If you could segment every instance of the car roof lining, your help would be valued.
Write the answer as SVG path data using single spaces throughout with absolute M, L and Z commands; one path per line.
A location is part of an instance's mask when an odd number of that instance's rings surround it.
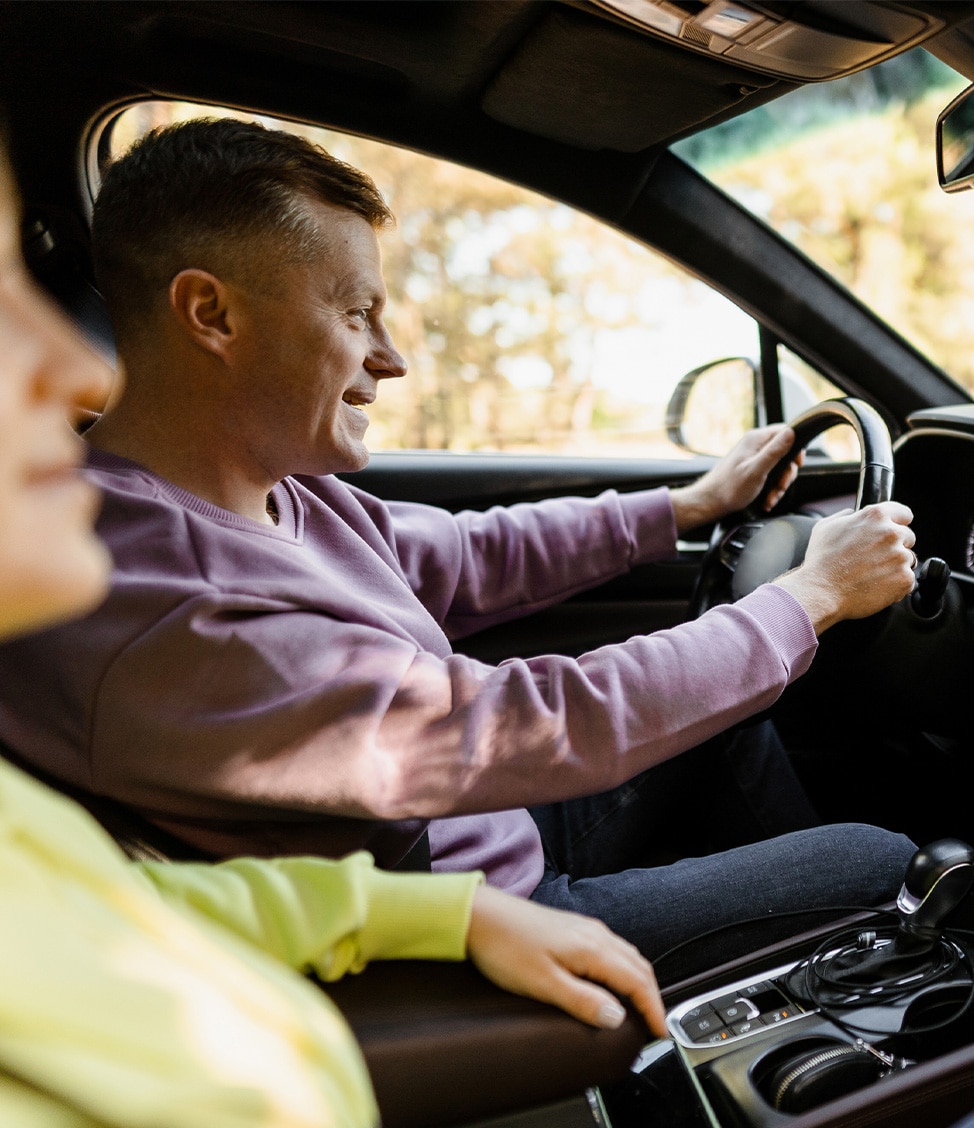
M 363 101 L 357 83 L 368 85 L 368 102 L 381 107 L 373 135 L 402 127 L 409 116 L 442 123 L 446 130 L 483 128 L 491 121 L 525 134 L 582 149 L 636 152 L 671 140 L 708 122 L 720 120 L 793 88 L 793 84 L 687 52 L 644 35 L 605 16 L 599 9 L 533 0 L 497 0 L 489 6 L 442 3 L 431 6 L 440 20 L 420 19 L 418 27 L 407 26 L 392 40 L 388 28 L 371 43 L 368 59 L 361 56 L 361 32 L 350 34 L 339 12 L 325 37 L 308 30 L 300 40 L 284 3 L 285 21 L 257 27 L 242 19 L 234 24 L 229 41 L 226 25 L 198 12 L 165 13 L 141 26 L 143 55 L 178 59 L 196 84 L 203 66 L 211 71 L 211 83 L 223 71 L 239 92 L 237 103 L 261 104 L 283 85 L 303 91 L 301 117 L 335 116 L 337 104 L 345 114 Z M 371 0 L 368 9 L 401 11 L 404 6 Z M 430 5 L 416 0 L 406 7 L 420 16 Z M 436 55 L 450 58 L 450 68 L 430 66 Z M 321 73 L 329 75 L 329 89 L 322 89 Z M 257 93 L 256 81 L 271 89 Z M 252 77 L 242 86 L 240 74 Z
M 312 122 L 398 144 L 469 165 L 558 198 L 620 226 L 644 189 L 659 156 L 672 141 L 778 96 L 796 86 L 656 39 L 584 0 L 408 0 L 331 0 L 325 4 L 199 0 L 101 0 L 97 5 L 50 0 L 0 0 L 4 53 L 0 91 L 9 86 L 15 166 L 27 202 L 43 220 L 80 275 L 90 279 L 85 221 L 90 204 L 81 150 L 94 126 L 112 109 L 139 98 L 168 97 L 232 106 Z M 931 9 L 948 9 L 955 28 L 974 11 L 974 3 L 930 4 Z
M 539 137 L 571 148 L 636 152 L 667 143 L 793 89 L 793 84 L 656 38 L 584 0 L 482 0 L 470 4 L 430 0 L 309 3 L 196 0 L 108 0 L 82 5 L 61 0 L 2 0 L 0 18 L 7 43 L 5 62 L 13 83 L 40 75 L 69 81 L 72 72 L 116 86 L 118 98 L 143 92 L 263 109 L 286 90 L 290 115 L 360 129 L 393 141 L 425 132 L 432 140 L 450 131 L 483 129 L 492 123 L 515 130 L 520 141 Z M 923 5 L 954 24 L 974 11 L 974 4 L 964 3 Z M 40 60 L 32 48 L 42 30 L 51 49 Z
M 633 35 L 626 28 L 573 8 L 552 8 L 521 40 L 516 50 L 494 76 L 480 104 L 493 120 L 579 148 L 636 152 L 661 143 L 730 110 L 738 113 L 750 96 L 763 92 L 775 95 L 792 87 L 775 79 L 696 55 L 688 66 L 687 53 L 661 41 Z M 653 90 L 652 111 L 647 113 L 647 90 Z

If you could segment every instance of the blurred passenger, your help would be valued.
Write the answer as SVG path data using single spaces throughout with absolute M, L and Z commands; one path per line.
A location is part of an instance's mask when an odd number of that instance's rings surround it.
M 87 475 L 106 495 L 100 525 L 116 568 L 108 600 L 89 618 L 0 650 L 0 733 L 22 756 L 71 785 L 110 795 L 213 855 L 289 852 L 336 856 L 364 847 L 390 869 L 427 833 L 433 871 L 483 870 L 492 886 L 600 918 L 651 957 L 715 928 L 725 929 L 711 947 L 696 945 L 666 966 L 670 976 L 759 945 L 794 927 L 777 913 L 882 902 L 894 896 L 914 847 L 906 838 L 864 825 L 811 826 L 802 803 L 776 785 L 787 768 L 767 740 L 752 761 L 753 741 L 719 737 L 728 754 L 693 760 L 682 790 L 667 789 L 664 763 L 765 711 L 813 659 L 819 634 L 837 621 L 875 613 L 913 589 L 911 513 L 892 501 L 817 523 L 802 567 L 691 623 L 570 658 L 550 655 L 492 666 L 453 651 L 453 639 L 546 607 L 674 551 L 677 536 L 751 503 L 794 438 L 783 426 L 753 431 L 704 477 L 686 487 L 577 498 L 456 515 L 428 506 L 384 503 L 334 476 L 366 465 L 367 410 L 382 382 L 407 372 L 382 319 L 386 300 L 377 232 L 392 216 L 370 179 L 298 137 L 235 121 L 194 121 L 149 135 L 108 169 L 93 217 L 96 265 L 129 383 L 91 430 Z M 649 864 L 663 814 L 682 828 L 691 853 L 715 849 L 710 832 L 722 816 L 748 844 L 659 867 Z M 713 776 L 717 801 L 702 802 Z
M 331 980 L 381 958 L 472 959 L 488 976 L 509 989 L 555 1003 L 596 1026 L 619 1026 L 624 1008 L 601 983 L 630 998 L 658 1034 L 662 1029 L 661 1005 L 650 965 L 598 922 L 536 906 L 480 884 L 480 875 L 388 874 L 360 852 L 338 863 L 314 858 L 232 860 L 223 864 L 132 864 L 81 807 L 0 760 L 0 1125 L 22 1128 L 149 1128 L 317 1128 L 373 1125 L 378 1118 L 366 1069 L 345 1022 L 324 995 L 291 968 Z M 0 635 L 11 636 L 90 610 L 104 597 L 111 559 L 92 529 L 99 494 L 77 470 L 83 447 L 66 420 L 76 408 L 102 405 L 111 376 L 33 286 L 21 258 L 14 192 L 5 156 L 0 150 L 0 525 Z

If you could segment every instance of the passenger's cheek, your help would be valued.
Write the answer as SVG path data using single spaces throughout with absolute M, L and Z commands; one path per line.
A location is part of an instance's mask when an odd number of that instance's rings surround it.
M 7 440 L 11 437 L 5 429 L 0 432 L 0 526 L 5 532 L 5 536 L 16 537 L 18 533 L 18 521 L 16 514 L 26 503 L 24 484 L 25 467 L 21 453 Z
M 10 367 L 4 360 L 0 351 L 0 460 L 9 462 L 17 448 L 22 445 L 22 433 L 29 411 L 26 401 L 25 391 L 27 382 L 24 377 L 11 371 Z

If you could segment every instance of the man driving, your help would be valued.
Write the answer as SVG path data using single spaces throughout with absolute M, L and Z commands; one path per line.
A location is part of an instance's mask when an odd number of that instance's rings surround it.
M 911 513 L 893 501 L 826 518 L 815 526 L 803 565 L 744 598 L 674 629 L 601 648 L 576 659 L 553 655 L 490 666 L 454 651 L 452 640 L 552 604 L 674 550 L 677 535 L 751 503 L 793 439 L 787 427 L 752 431 L 713 469 L 690 486 L 453 515 L 427 506 L 385 503 L 334 477 L 366 465 L 367 405 L 407 369 L 383 322 L 385 300 L 378 233 L 392 218 L 370 179 L 296 136 L 235 121 L 194 121 L 151 134 L 108 170 L 94 213 L 95 263 L 127 374 L 126 390 L 89 430 L 88 474 L 106 497 L 99 528 L 116 561 L 111 594 L 90 617 L 2 649 L 0 734 L 22 757 L 76 787 L 119 798 L 208 854 L 309 852 L 336 856 L 364 847 L 390 868 L 427 840 L 433 870 L 483 869 L 491 885 L 600 918 L 651 957 L 705 932 L 761 917 L 765 923 L 663 967 L 663 978 L 794 929 L 767 917 L 791 911 L 878 903 L 894 896 L 914 847 L 905 837 L 857 824 L 803 829 L 664 866 L 643 866 L 649 826 L 638 816 L 658 766 L 764 711 L 811 662 L 819 634 L 840 620 L 868 616 L 908 594 L 913 585 Z M 558 814 L 539 828 L 527 806 Z

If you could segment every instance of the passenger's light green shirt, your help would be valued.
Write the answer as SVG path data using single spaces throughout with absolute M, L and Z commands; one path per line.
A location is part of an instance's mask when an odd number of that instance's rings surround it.
M 144 1128 L 318 1128 L 373 1125 L 378 1117 L 364 1064 L 345 1023 L 319 989 L 279 963 L 332 980 L 377 958 L 462 959 L 476 875 L 389 874 L 376 870 L 365 853 L 337 862 L 305 858 L 268 861 L 241 859 L 215 865 L 154 863 L 133 867 L 85 811 L 0 760 L 0 1123 L 6 1128 Z

